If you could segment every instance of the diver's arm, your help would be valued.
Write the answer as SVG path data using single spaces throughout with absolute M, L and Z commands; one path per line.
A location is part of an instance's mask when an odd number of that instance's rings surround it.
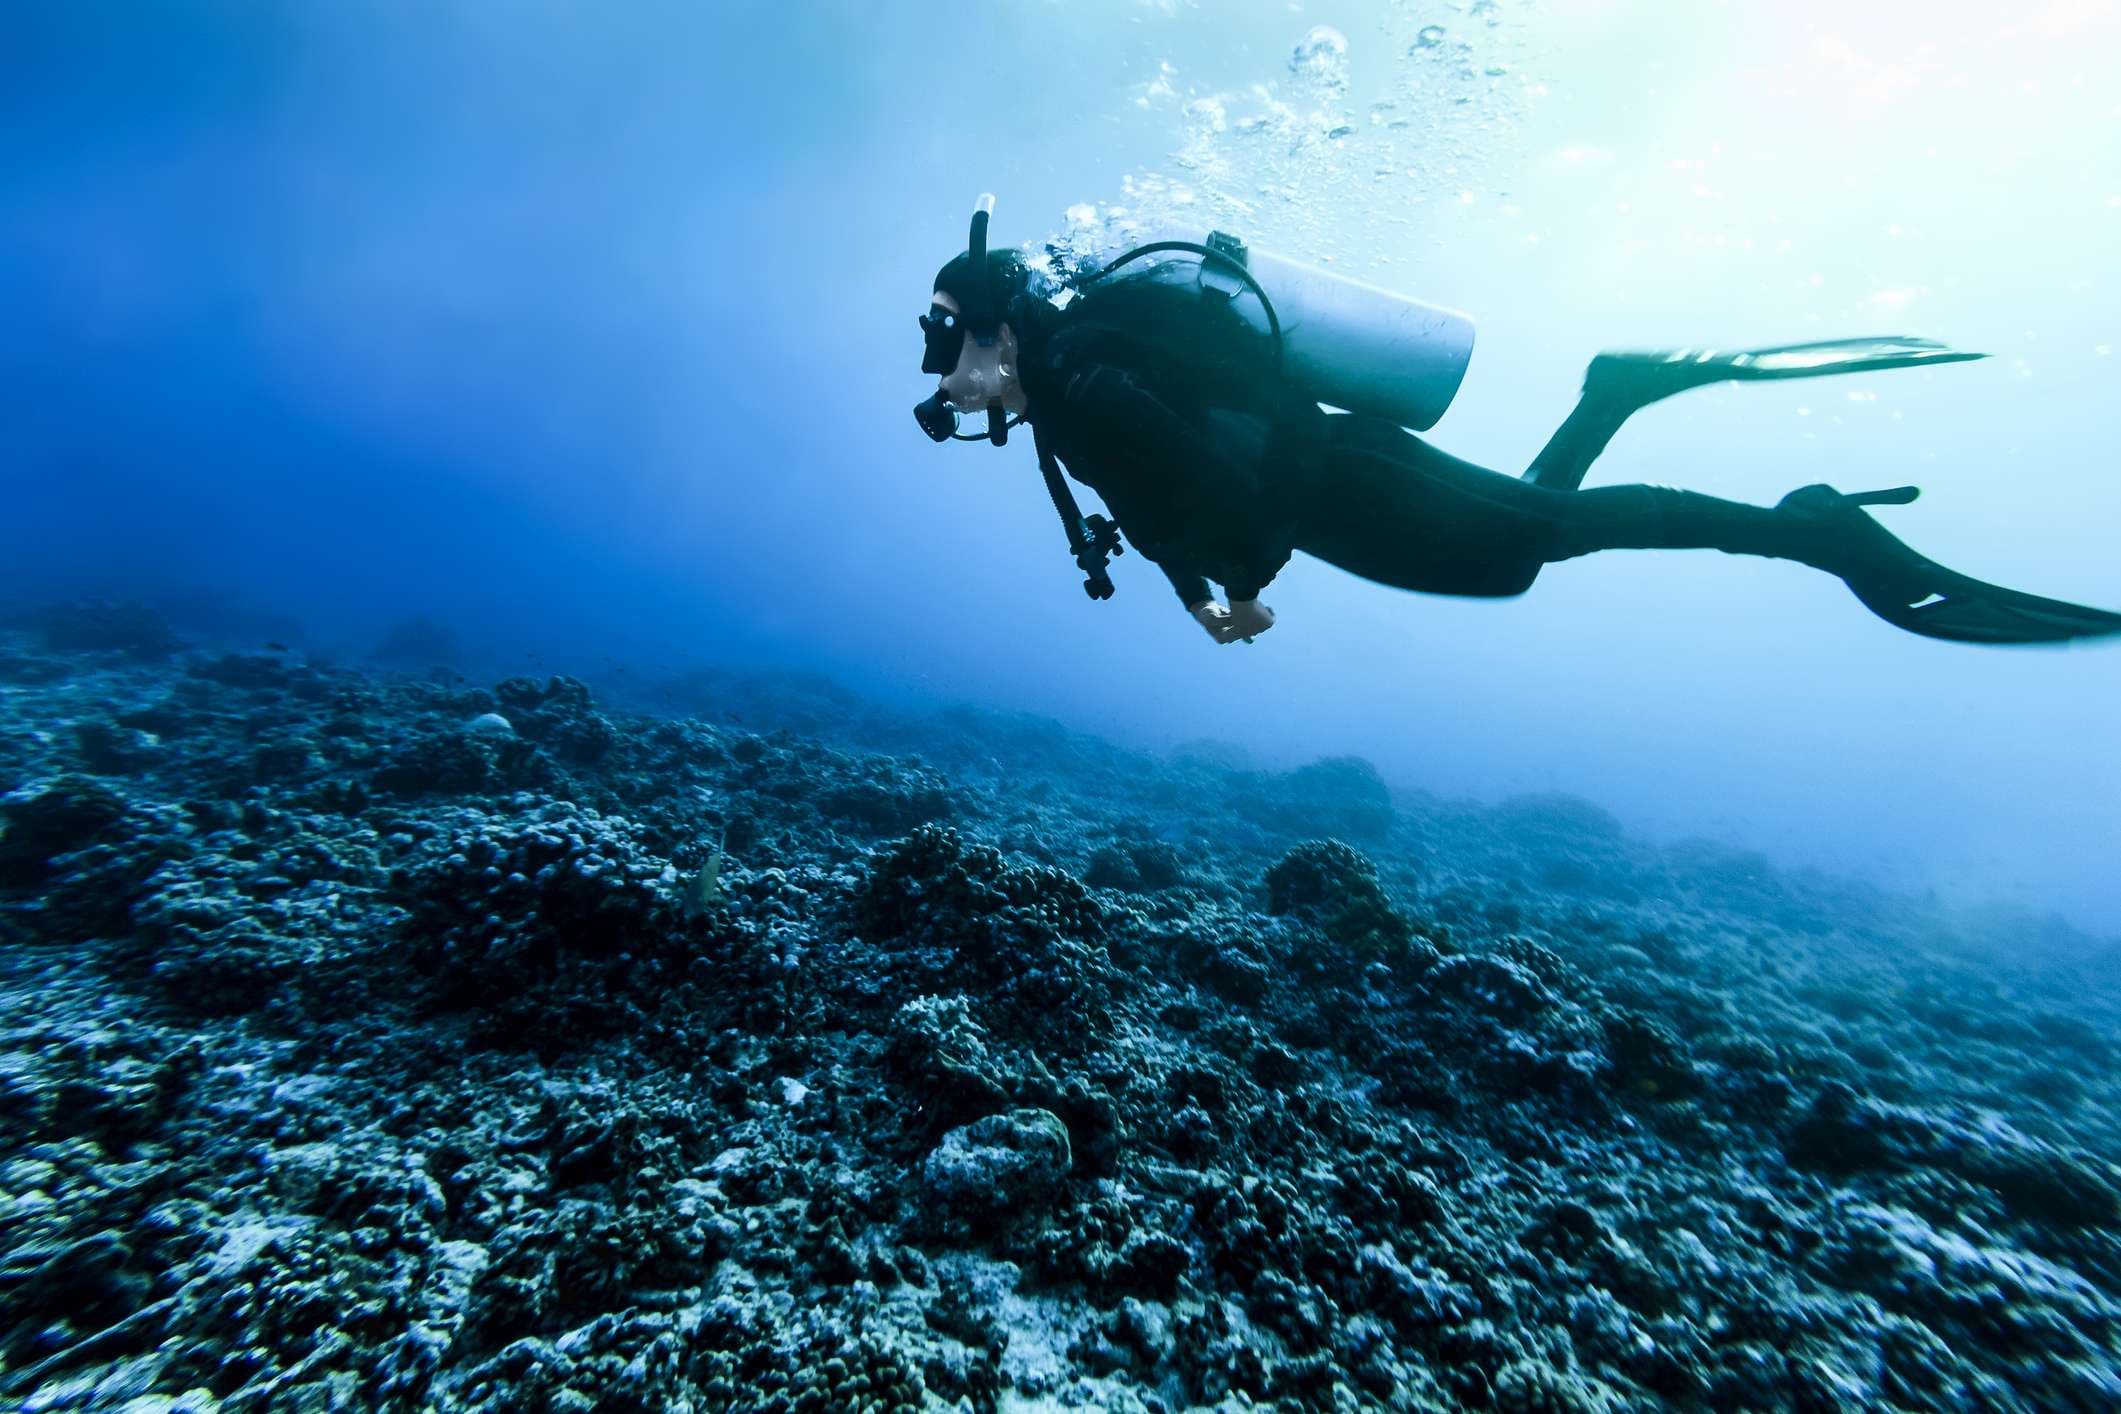
M 1103 363 L 1085 363 L 1068 375 L 1063 396 L 1070 419 L 1091 430 L 1108 444 L 1128 448 L 1127 463 L 1154 468 L 1152 475 L 1167 478 L 1192 477 L 1215 460 L 1215 449 L 1185 419 L 1125 369 Z
M 1126 446 L 1132 454 L 1127 461 L 1144 460 L 1161 469 L 1175 470 L 1199 465 L 1211 453 L 1184 420 L 1123 369 L 1101 363 L 1088 363 L 1067 377 L 1065 399 L 1070 416 L 1099 429 L 1114 443 Z M 1171 564 L 1157 562 L 1182 603 L 1190 610 L 1214 599 L 1205 577 Z
M 1160 565 L 1182 604 L 1190 611 L 1202 603 L 1212 601 L 1213 595 L 1207 580 L 1198 574 L 1188 573 L 1166 565 Z
M 1256 601 L 1267 586 L 1287 563 L 1292 552 L 1287 546 L 1269 550 L 1263 545 L 1255 545 L 1253 552 L 1239 571 L 1243 578 L 1226 581 L 1223 586 L 1231 603 Z
M 1071 415 L 1108 433 L 1113 442 L 1129 448 L 1128 464 L 1153 466 L 1158 474 L 1175 477 L 1198 476 L 1219 462 L 1216 446 L 1126 370 L 1109 364 L 1088 363 L 1066 379 L 1064 397 Z M 1161 565 L 1187 611 L 1220 643 L 1248 638 L 1272 625 L 1272 611 L 1254 602 L 1259 592 L 1288 559 L 1287 549 L 1277 554 L 1257 554 L 1245 573 L 1246 583 L 1227 586 L 1232 603 L 1228 608 L 1216 601 L 1204 577 Z

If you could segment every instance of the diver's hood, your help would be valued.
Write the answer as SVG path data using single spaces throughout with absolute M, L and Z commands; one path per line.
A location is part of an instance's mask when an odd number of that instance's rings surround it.
M 983 193 L 972 214 L 966 251 L 946 263 L 937 273 L 932 289 L 948 296 L 958 306 L 954 311 L 935 305 L 920 319 L 925 341 L 922 371 L 945 378 L 935 395 L 916 406 L 915 415 L 924 432 L 939 443 L 956 434 L 957 410 L 986 410 L 989 416 L 989 438 L 998 446 L 1006 440 L 1004 385 L 1010 376 L 1000 365 L 998 343 L 1002 325 L 1017 307 L 1028 284 L 1028 272 L 1021 256 L 1013 250 L 989 251 L 988 230 L 995 197 Z

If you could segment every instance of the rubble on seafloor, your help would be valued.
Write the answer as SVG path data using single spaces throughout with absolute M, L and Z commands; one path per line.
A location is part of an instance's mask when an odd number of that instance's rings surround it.
M 1156 759 L 1007 713 L 891 714 L 804 680 L 695 676 L 691 717 L 622 711 L 564 675 L 472 686 L 184 647 L 146 615 L 72 613 L 0 633 L 0 1394 L 7 1409 L 581 1411 L 2113 1408 L 2121 1405 L 2120 947 L 2050 922 L 1960 913 L 1710 845 L 1651 848 L 1583 801 L 1531 796 L 1491 809 L 1393 790 L 1356 759 L 1264 772 L 1209 748 Z

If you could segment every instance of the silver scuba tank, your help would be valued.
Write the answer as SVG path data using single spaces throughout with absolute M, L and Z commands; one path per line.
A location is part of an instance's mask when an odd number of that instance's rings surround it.
M 1421 431 L 1432 427 L 1449 407 L 1465 375 L 1473 349 L 1475 328 L 1468 316 L 1289 259 L 1248 249 L 1240 239 L 1223 232 L 1173 227 L 1157 237 L 1206 246 L 1242 263 L 1272 304 L 1279 323 L 1284 371 L 1307 395 L 1328 406 L 1385 417 L 1399 425 Z M 1219 260 L 1202 259 L 1199 278 L 1204 296 L 1225 299 L 1262 333 L 1271 332 L 1269 316 L 1257 298 L 1245 298 L 1251 286 Z

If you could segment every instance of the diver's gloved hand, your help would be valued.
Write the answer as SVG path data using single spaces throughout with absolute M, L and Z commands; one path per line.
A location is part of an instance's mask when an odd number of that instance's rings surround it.
M 1274 626 L 1275 617 L 1271 608 L 1255 600 L 1238 600 L 1226 606 L 1211 599 L 1189 606 L 1189 611 L 1216 642 L 1227 644 L 1241 639 L 1246 641 Z

